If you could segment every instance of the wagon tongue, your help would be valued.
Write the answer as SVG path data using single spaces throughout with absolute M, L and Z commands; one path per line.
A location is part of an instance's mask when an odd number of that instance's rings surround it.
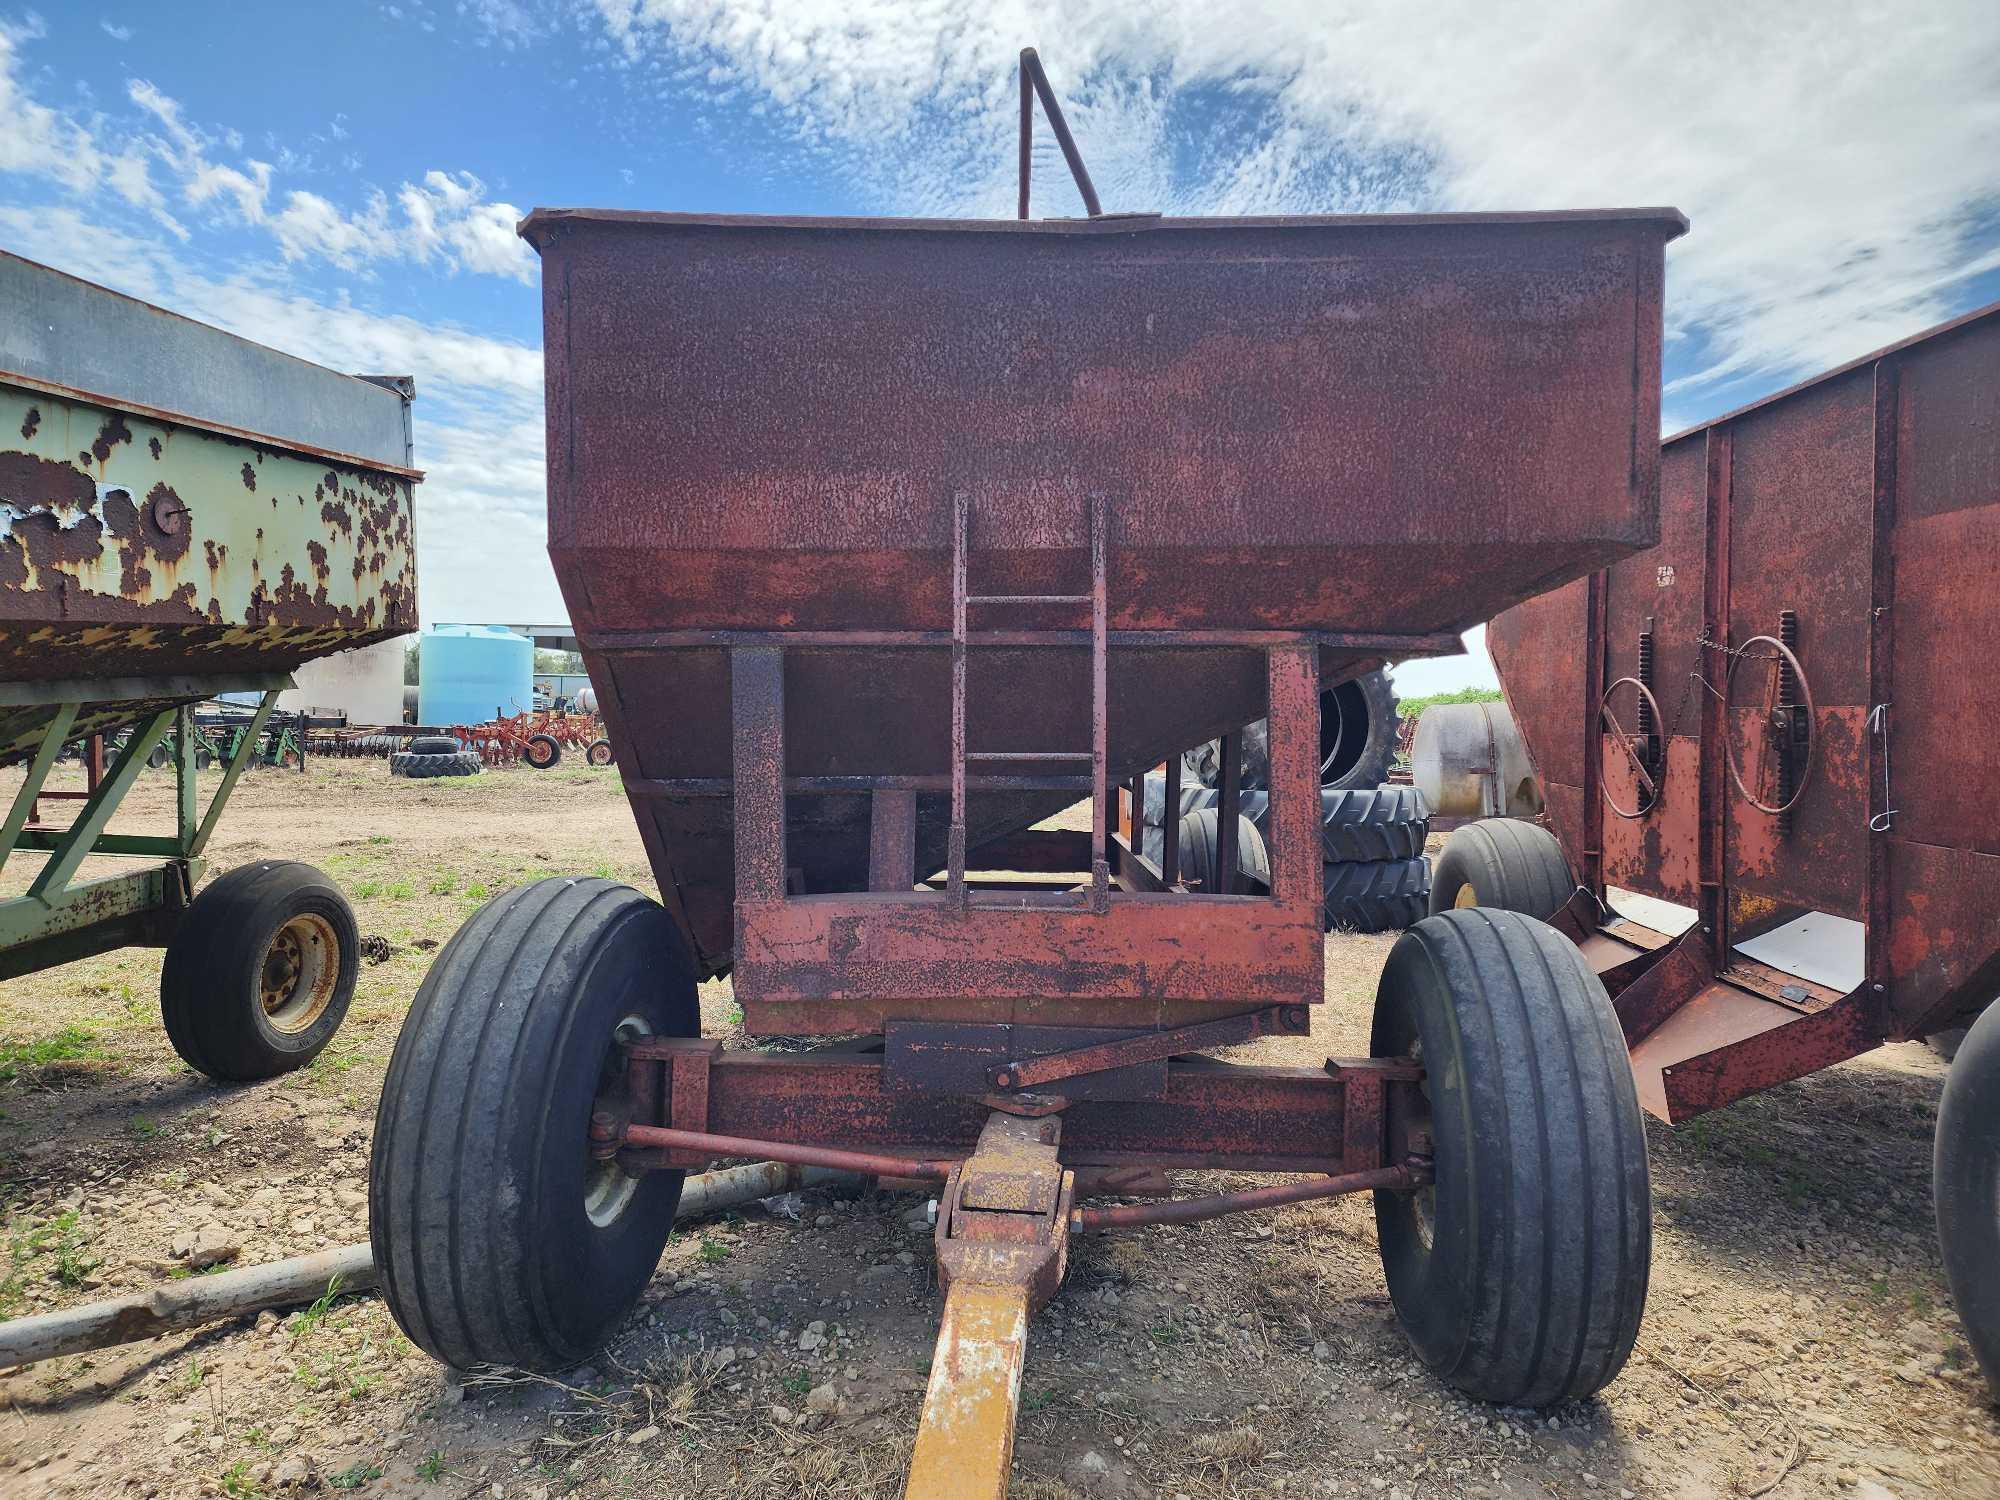
M 935 1238 L 939 1269 L 947 1294 L 905 1495 L 907 1500 L 942 1500 L 969 1495 L 1004 1495 L 1010 1466 L 1029 1316 L 1054 1294 L 1065 1272 L 1074 1175 L 1059 1165 L 1060 1118 L 1027 1119 L 996 1111 L 988 1118 L 973 1155 L 953 1169 L 939 1202 Z

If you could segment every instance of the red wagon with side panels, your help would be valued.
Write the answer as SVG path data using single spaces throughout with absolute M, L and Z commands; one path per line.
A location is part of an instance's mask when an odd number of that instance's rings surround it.
M 1467 898 L 1548 916 L 1574 938 L 1613 996 L 1643 1106 L 1678 1122 L 1876 1048 L 1967 1027 L 2000 992 L 2000 808 L 1990 793 L 2000 769 L 1991 667 L 2000 649 L 2000 304 L 1968 315 L 1665 441 L 1659 545 L 1503 613 L 1488 634 L 1506 696 L 1541 773 L 1549 833 L 1518 822 L 1461 829 L 1441 859 L 1433 909 Z M 2000 1260 L 2000 1012 L 1979 1022 L 1951 1069 L 1937 1140 L 1938 1208 L 1945 1255 L 1970 1338 L 2000 1383 L 2000 1297 L 1990 1271 Z M 1530 887 L 1568 893 L 1556 905 L 1513 899 Z
M 1502 1402 L 1552 1403 L 1601 1387 L 1630 1353 L 1645 1293 L 1649 1216 L 1642 1130 L 1603 986 L 1554 930 L 1507 913 L 1464 913 L 1406 934 L 1384 974 L 1371 1055 L 1303 1069 L 1220 1064 L 1201 1052 L 1265 1034 L 1305 1035 L 1324 992 L 1318 771 L 1320 694 L 1391 659 L 1456 652 L 1465 626 L 1655 542 L 1662 247 L 1686 225 L 1675 211 L 1327 218 L 909 221 L 537 210 L 521 227 L 545 265 L 550 547 L 662 899 L 596 880 L 551 880 L 498 897 L 440 953 L 396 1052 L 383 1100 L 372 1178 L 375 1245 L 391 1307 L 416 1342 L 448 1362 L 565 1366 L 605 1339 L 653 1272 L 683 1172 L 719 1157 L 770 1157 L 934 1182 L 945 1315 L 909 1483 L 919 1496 L 1003 1491 L 1029 1314 L 1058 1288 L 1071 1234 L 1375 1190 L 1391 1292 L 1420 1356 L 1459 1387 Z M 1236 781 L 1226 764 L 1212 879 L 1191 885 L 1171 835 L 1156 862 L 1140 853 L 1120 791 L 1161 759 L 1269 716 L 1269 880 L 1239 881 Z M 728 972 L 749 1032 L 833 1039 L 813 1051 L 728 1050 L 697 1035 L 696 981 Z M 1096 1208 L 1179 1167 L 1272 1173 L 1283 1180 L 1234 1194 Z M 1087 802 L 1089 830 L 1036 826 Z

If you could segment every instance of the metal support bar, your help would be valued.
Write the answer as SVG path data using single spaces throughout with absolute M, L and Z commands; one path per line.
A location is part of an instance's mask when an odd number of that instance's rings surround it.
M 146 759 L 173 722 L 176 710 L 168 709 L 158 713 L 135 732 L 117 758 L 103 783 L 85 804 L 82 813 L 58 841 L 49 858 L 28 889 L 27 896 L 51 905 L 62 893 L 146 763 Z
M 1018 218 L 1025 220 L 1029 217 L 1032 170 L 1033 98 L 1038 96 L 1090 218 L 1100 217 L 1103 210 L 1082 158 L 1034 48 L 1024 48 L 1020 55 L 1021 95 L 1020 109 Z
M 270 688 L 265 694 L 244 733 L 240 736 L 207 811 L 185 850 L 189 858 L 200 855 L 211 837 L 235 785 L 255 752 L 265 726 L 278 700 L 279 690 Z M 187 775 L 188 797 L 192 801 L 193 772 L 191 760 Z
M 1240 800 L 1241 733 L 1234 732 L 1221 736 L 1219 743 L 1221 765 L 1220 790 L 1217 806 L 1216 868 L 1213 874 L 1214 885 L 1210 894 L 1231 894 L 1234 890 L 1234 879 L 1238 865 L 1238 823 Z
M 783 650 L 769 647 L 746 647 L 731 652 L 735 826 L 736 899 L 739 904 L 782 902 L 786 895 L 786 826 L 784 792 L 785 737 L 784 733 Z M 744 924 L 738 920 L 739 943 Z
M 906 1158 L 636 1124 L 619 1127 L 608 1116 L 600 1115 L 592 1120 L 593 1145 L 615 1151 L 627 1146 L 720 1158 L 748 1157 L 861 1172 L 872 1176 L 944 1182 L 955 1164 L 943 1161 Z
M 988 1079 L 997 1090 L 1020 1091 L 1080 1075 L 1092 1074 L 1222 1046 L 1236 1045 L 1264 1035 L 1307 1033 L 1310 1021 L 1303 1007 L 1271 1007 L 1215 1020 L 997 1064 L 988 1070 Z
M 1428 1168 L 1417 1164 L 1405 1164 L 1205 1197 L 1072 1211 L 1069 1225 L 1074 1233 L 1099 1232 L 1120 1227 L 1197 1222 L 1239 1212 L 1270 1208 L 1362 1191 L 1413 1189 L 1430 1180 Z
M 0 869 L 4 865 L 32 811 L 38 795 L 67 738 L 81 705 L 75 702 L 58 704 L 54 717 L 45 728 L 43 740 L 27 768 L 24 780 L 9 810 L 4 826 L 0 826 Z
M 1093 860 L 1091 898 L 1093 909 L 1103 912 L 1108 904 L 1109 882 L 1108 843 L 1105 823 L 1108 786 L 1108 520 L 1106 499 L 1101 492 L 1092 494 L 1089 515 L 1092 576 L 1092 753 Z M 1143 826 L 1143 806 L 1135 809 L 1135 836 Z

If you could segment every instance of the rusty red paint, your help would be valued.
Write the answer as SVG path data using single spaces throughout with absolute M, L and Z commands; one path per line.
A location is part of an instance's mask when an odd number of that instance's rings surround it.
M 1350 1169 L 1351 1141 L 1363 1135 L 1381 1143 L 1370 1166 L 1407 1154 L 1394 1126 L 1402 1099 L 1421 1085 L 1421 1070 L 1403 1061 L 1345 1061 L 1334 1070 L 1233 1065 L 1201 1059 L 1177 1059 L 1167 1065 L 1165 1090 L 1156 1098 L 1073 1099 L 1062 1111 L 1064 1164 L 1071 1167 L 1219 1168 L 1244 1171 L 1338 1173 Z M 881 1055 L 845 1052 L 785 1054 L 720 1051 L 714 1043 L 649 1040 L 627 1044 L 626 1084 L 604 1106 L 635 1126 L 644 1125 L 758 1143 L 750 1155 L 774 1145 L 827 1146 L 919 1159 L 956 1159 L 970 1151 L 991 1109 L 973 1092 L 896 1086 Z M 633 1145 L 667 1145 L 666 1138 L 629 1135 Z M 1378 1089 L 1349 1089 L 1365 1073 Z
M 2000 809 L 1959 792 L 2000 779 L 2000 724 L 1981 685 L 2000 646 L 2000 617 L 1989 577 L 2000 528 L 2000 305 L 1967 316 L 1667 441 L 1662 458 L 1661 543 L 1597 577 L 1503 613 L 1488 635 L 1508 700 L 1543 772 L 1551 825 L 1589 885 L 1615 884 L 1698 908 L 1703 924 L 1618 998 L 1630 1040 L 1645 1052 L 1660 1104 L 1681 1116 L 1839 1059 L 1885 1038 L 1923 1035 L 1986 1003 L 2000 980 L 2000 947 L 1990 915 L 2000 897 Z M 1754 972 L 1733 958 L 1733 944 L 1812 910 L 1866 924 L 1866 986 L 1801 1026 L 1763 1012 Z M 1580 713 L 1594 683 L 1638 673 L 1642 633 L 1658 644 L 1654 683 L 1669 738 L 1659 806 L 1638 819 L 1605 819 L 1602 869 L 1592 869 L 1585 784 L 1600 767 L 1605 795 L 1629 806 L 1637 785 L 1621 746 Z M 1771 711 L 1781 675 L 1775 664 L 1732 657 L 1757 636 L 1792 639 L 1811 728 L 1811 767 L 1787 818 L 1758 809 L 1782 802 Z M 1723 1046 L 1708 1057 L 1701 1026 L 1672 1024 L 1681 1007 L 1705 1009 Z M 1595 628 L 1586 602 L 1594 588 L 1605 604 Z
M 1104 621 L 1111 647 L 1104 718 L 1107 785 L 1264 714 L 1269 686 L 1258 643 L 1190 652 L 1194 631 L 1330 630 L 1317 669 L 1332 684 L 1390 651 L 1446 649 L 1449 633 L 1540 587 L 1645 543 L 1654 503 L 1661 244 L 1684 226 L 1675 213 L 1001 223 L 754 219 L 537 211 L 522 230 L 543 254 L 550 397 L 550 551 L 628 777 L 659 789 L 634 805 L 661 890 L 686 923 L 704 972 L 725 972 L 738 954 L 735 863 L 744 837 L 729 800 L 671 790 L 731 777 L 728 642 L 693 639 L 701 632 L 818 633 L 784 646 L 784 776 L 951 776 L 951 630 L 954 509 L 968 509 L 967 592 L 982 596 L 1082 598 L 1094 504 L 1107 513 Z M 995 606 L 980 622 L 1016 641 L 967 652 L 963 746 L 982 751 L 1082 749 L 1097 727 L 1086 606 Z M 810 897 L 867 890 L 872 809 L 863 787 L 785 818 L 786 867 Z M 1064 792 L 966 787 L 966 845 L 1025 828 L 1064 804 Z M 946 799 L 919 789 L 914 813 L 918 879 L 950 863 Z M 820 1023 L 881 1022 L 828 1002 Z M 1529 495 L 1537 535 L 1528 543 L 1511 512 Z M 665 399 L 688 419 L 665 429 L 649 417 Z M 972 1002 L 978 976 L 964 973 L 947 993 Z M 817 1025 L 764 1009 L 767 1026 Z M 1071 642 L 1030 639 L 1062 625 Z

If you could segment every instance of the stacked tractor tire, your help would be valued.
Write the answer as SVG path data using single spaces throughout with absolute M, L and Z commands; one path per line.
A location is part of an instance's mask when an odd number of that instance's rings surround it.
M 478 752 L 462 750 L 456 738 L 440 736 L 414 736 L 408 750 L 394 752 L 389 757 L 391 775 L 417 779 L 465 776 L 479 773 L 483 764 Z
M 1429 815 L 1423 796 L 1415 787 L 1386 785 L 1398 729 L 1393 692 L 1384 673 L 1376 672 L 1323 694 L 1321 821 L 1325 918 L 1328 929 L 1375 933 L 1402 930 L 1430 912 L 1431 869 L 1424 855 Z M 1220 754 L 1213 741 L 1183 756 L 1178 847 L 1184 878 L 1204 885 L 1214 862 Z M 1267 731 L 1261 721 L 1244 731 L 1240 757 L 1237 891 L 1252 891 L 1268 881 L 1268 858 L 1264 837 L 1269 816 Z M 1157 861 L 1163 842 L 1164 778 L 1156 773 L 1146 782 L 1144 853 Z

